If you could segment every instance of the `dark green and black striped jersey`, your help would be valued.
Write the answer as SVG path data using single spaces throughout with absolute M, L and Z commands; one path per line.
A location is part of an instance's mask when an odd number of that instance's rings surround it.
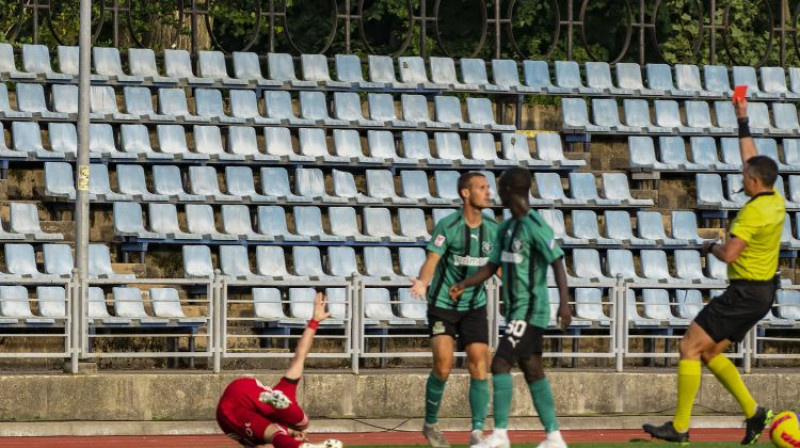
M 532 210 L 522 218 L 512 218 L 501 223 L 498 232 L 497 240 L 490 258 L 490 262 L 502 267 L 502 297 L 506 312 L 506 321 L 524 320 L 532 325 L 542 328 L 547 328 L 550 317 L 550 307 L 547 286 L 547 269 L 550 264 L 565 255 L 555 240 L 553 231 L 550 227 L 536 211 Z
M 431 240 L 426 249 L 441 256 L 428 289 L 428 300 L 429 306 L 450 310 L 465 311 L 486 305 L 486 294 L 483 286 L 467 288 L 457 302 L 452 300 L 449 295 L 449 290 L 452 285 L 474 274 L 481 266 L 485 265 L 493 249 L 498 223 L 491 218 L 484 215 L 480 226 L 471 229 L 467 224 L 461 211 L 451 214 L 439 221 L 434 228 Z

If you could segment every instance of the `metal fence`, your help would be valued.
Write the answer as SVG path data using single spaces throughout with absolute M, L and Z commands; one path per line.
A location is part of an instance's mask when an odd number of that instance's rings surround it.
M 626 60 L 643 63 L 664 59 L 666 44 L 676 38 L 671 22 L 664 16 L 678 16 L 690 24 L 681 31 L 688 42 L 683 49 L 669 50 L 680 62 L 696 62 L 702 53 L 712 65 L 724 60 L 727 65 L 762 65 L 771 58 L 786 66 L 790 53 L 798 55 L 798 21 L 800 2 L 787 0 L 757 0 L 749 3 L 748 12 L 760 18 L 759 24 L 741 23 L 743 14 L 732 11 L 729 3 L 716 0 L 678 2 L 655 0 L 620 0 L 613 11 L 618 17 L 608 17 L 609 9 L 600 7 L 609 3 L 596 0 L 478 0 L 466 6 L 459 0 L 406 0 L 400 10 L 385 13 L 395 14 L 396 30 L 402 30 L 390 52 L 394 55 L 418 53 L 426 57 L 432 55 L 497 58 L 502 55 L 552 60 L 557 49 L 560 57 L 571 60 L 578 56 L 598 60 L 598 45 L 608 50 L 607 62 Z M 375 42 L 386 32 L 386 26 L 371 29 L 372 11 L 382 0 L 346 0 L 319 2 L 324 5 L 313 12 L 314 20 L 294 14 L 294 9 L 309 3 L 274 0 L 258 0 L 231 13 L 251 21 L 248 34 L 234 39 L 227 35 L 220 11 L 237 7 L 217 0 L 177 0 L 158 4 L 158 12 L 163 18 L 170 34 L 160 45 L 173 48 L 182 39 L 189 38 L 188 46 L 193 54 L 211 47 L 225 51 L 278 51 L 295 53 L 381 53 Z M 61 45 L 74 45 L 76 37 L 70 33 L 68 1 L 36 0 L 11 5 L 6 11 L 6 41 L 40 43 L 46 34 Z M 157 32 L 146 25 L 154 13 L 152 3 L 130 0 L 105 0 L 95 3 L 93 37 L 96 45 L 130 45 L 146 47 L 151 43 L 144 37 Z M 476 33 L 472 47 L 457 54 L 443 32 L 443 21 L 448 19 L 446 11 L 459 5 L 474 14 Z M 763 41 L 754 60 L 741 61 L 741 46 L 733 35 L 749 33 Z M 546 25 L 534 27 L 520 19 L 521 9 L 532 5 L 547 11 Z M 612 44 L 592 41 L 592 30 L 600 26 L 618 29 Z M 534 38 L 550 40 L 541 54 L 534 54 L 524 43 Z M 312 48 L 304 47 L 297 41 L 307 34 L 318 35 Z M 606 33 L 600 38 L 607 39 L 611 33 Z M 325 24 L 329 30 L 320 33 Z
M 424 301 L 409 303 L 398 291 L 411 285 L 402 278 L 378 280 L 364 278 L 293 281 L 258 281 L 226 278 L 219 275 L 208 279 L 92 279 L 89 284 L 97 289 L 85 304 L 75 303 L 77 283 L 70 279 L 26 279 L 0 280 L 0 288 L 23 288 L 2 291 L 2 307 L 17 306 L 31 310 L 0 321 L 2 336 L 0 358 L 47 358 L 96 361 L 122 358 L 156 360 L 159 367 L 194 367 L 194 360 L 201 360 L 216 373 L 237 360 L 265 361 L 293 357 L 292 348 L 313 312 L 313 298 L 316 291 L 327 292 L 333 318 L 321 327 L 310 358 L 336 360 L 338 368 L 345 367 L 357 373 L 367 362 L 385 367 L 390 360 L 428 359 L 430 354 Z M 698 284 L 630 283 L 619 279 L 615 282 L 571 283 L 570 288 L 601 288 L 603 300 L 591 303 L 602 317 L 591 319 L 575 318 L 567 332 L 558 331 L 553 321 L 547 330 L 544 356 L 559 364 L 575 365 L 579 359 L 606 360 L 621 372 L 630 360 L 676 359 L 677 341 L 690 322 L 668 321 L 650 318 L 646 323 L 637 308 L 636 293 L 643 290 L 720 289 L 725 285 Z M 799 360 L 800 333 L 796 321 L 766 318 L 728 355 L 739 360 L 746 371 L 767 360 Z M 501 284 L 494 278 L 487 283 L 490 344 L 495 347 L 506 325 L 498 307 Z M 64 288 L 63 298 L 42 289 L 49 287 Z M 28 287 L 38 286 L 36 298 L 28 298 Z M 650 306 L 677 307 L 674 302 Z M 411 305 L 412 311 L 401 312 L 401 307 Z M 800 285 L 790 285 L 785 289 L 800 290 Z M 7 304 L 10 296 L 17 303 Z M 36 342 L 47 339 L 47 345 Z

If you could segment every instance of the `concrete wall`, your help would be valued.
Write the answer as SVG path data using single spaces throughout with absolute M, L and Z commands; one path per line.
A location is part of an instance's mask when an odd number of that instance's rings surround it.
M 235 378 L 249 373 L 216 375 L 204 373 L 122 373 L 87 375 L 11 375 L 0 377 L 0 422 L 70 421 L 207 421 L 213 418 L 217 400 L 226 385 Z M 316 418 L 416 418 L 423 414 L 423 394 L 427 372 L 412 372 L 367 373 L 362 375 L 313 373 L 306 375 L 299 392 L 299 400 L 310 415 Z M 644 373 L 620 373 L 596 371 L 549 371 L 558 413 L 563 416 L 628 415 L 671 412 L 675 405 L 676 371 L 666 369 Z M 800 402 L 800 373 L 775 370 L 745 376 L 745 381 L 759 402 L 778 410 L 796 408 Z M 696 413 L 737 414 L 740 410 L 735 402 L 711 375 L 706 375 L 696 403 Z M 470 416 L 467 401 L 468 376 L 462 374 L 452 375 L 447 387 L 441 412 L 442 418 L 462 418 Z M 535 414 L 528 391 L 520 375 L 516 373 L 512 416 L 529 416 Z M 265 383 L 275 383 L 280 378 L 273 371 L 256 375 Z

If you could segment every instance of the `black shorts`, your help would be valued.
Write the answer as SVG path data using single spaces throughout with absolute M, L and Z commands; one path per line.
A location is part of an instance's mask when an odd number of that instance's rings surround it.
M 458 340 L 459 346 L 465 347 L 473 343 L 481 343 L 488 344 L 489 336 L 487 310 L 485 306 L 467 311 L 448 310 L 434 307 L 428 309 L 428 324 L 429 334 L 431 338 L 441 335 L 448 335 Z
M 516 364 L 520 359 L 525 359 L 529 358 L 534 354 L 541 354 L 543 351 L 543 338 L 545 331 L 544 329 L 534 326 L 523 320 L 513 320 L 508 323 L 505 333 L 500 339 L 495 356 L 505 360 L 512 366 Z
M 741 342 L 752 327 L 760 321 L 770 310 L 774 302 L 777 290 L 781 281 L 777 278 L 769 281 L 755 281 L 733 280 L 723 294 L 709 302 L 697 315 L 694 322 L 704 329 L 715 342 L 726 340 L 734 342 Z

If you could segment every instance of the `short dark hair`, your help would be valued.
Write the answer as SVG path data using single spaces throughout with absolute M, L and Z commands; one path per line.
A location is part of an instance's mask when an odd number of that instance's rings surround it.
M 532 182 L 530 172 L 523 168 L 511 168 L 502 173 L 499 183 L 499 187 L 501 191 L 508 191 L 511 195 L 518 196 L 523 196 L 527 197 L 530 191 Z
M 465 189 L 469 189 L 471 184 L 470 183 L 473 178 L 480 177 L 485 177 L 485 175 L 481 173 L 477 172 L 470 172 L 460 175 L 457 185 L 458 193 L 461 198 L 464 199 L 464 195 L 460 192 Z
M 775 161 L 769 157 L 764 155 L 759 155 L 751 157 L 747 161 L 746 168 L 751 176 L 755 177 L 761 180 L 765 187 L 772 187 L 777 179 L 778 173 L 778 167 Z

